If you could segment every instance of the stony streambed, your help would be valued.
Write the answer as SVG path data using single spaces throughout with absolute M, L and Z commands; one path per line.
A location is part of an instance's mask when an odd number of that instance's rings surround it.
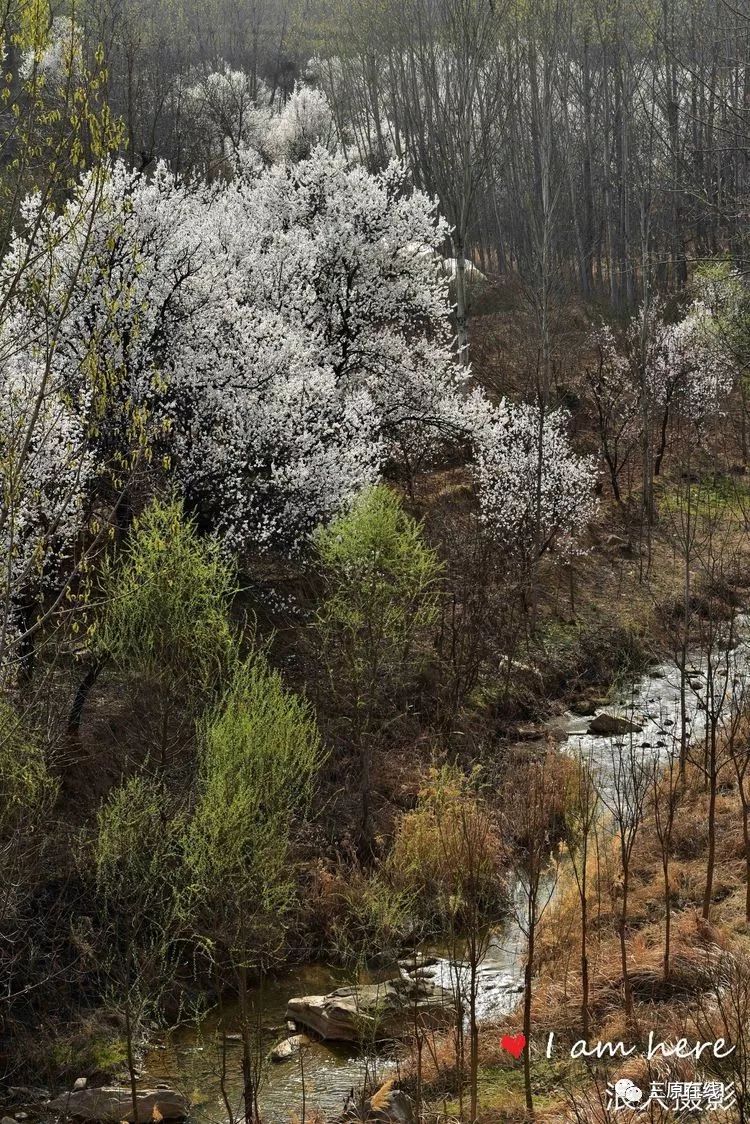
M 680 670 L 668 660 L 654 667 L 616 702 L 584 717 L 567 712 L 549 725 L 563 739 L 561 749 L 581 754 L 598 773 L 605 798 L 620 744 L 647 755 L 661 756 L 678 751 L 683 731 Z M 300 1055 L 270 1066 L 260 1101 L 266 1124 L 287 1124 L 292 1113 L 315 1107 L 332 1117 L 340 1113 L 349 1093 L 367 1080 L 385 1079 L 398 1069 L 397 1052 L 314 1040 Z M 209 1018 L 199 1032 L 185 1030 L 145 1057 L 144 1082 L 166 1081 L 188 1094 L 194 1102 L 193 1118 L 206 1124 L 227 1118 L 217 1078 L 222 1064 L 216 1044 L 215 1023 Z M 520 1001 L 525 939 L 511 911 L 508 921 L 490 935 L 479 974 L 477 1007 L 480 1021 L 490 1023 L 513 1010 Z M 325 994 L 352 980 L 322 964 L 313 964 L 280 976 L 266 986 L 263 998 L 265 1037 L 268 1049 L 287 1033 L 285 1016 L 290 997 Z M 736 628 L 740 639 L 731 650 L 714 652 L 714 693 L 725 692 L 725 716 L 750 680 L 750 621 L 743 617 Z M 706 728 L 705 701 L 708 689 L 707 659 L 691 656 L 686 680 L 684 729 L 691 742 L 700 739 Z M 436 985 L 453 991 L 467 982 L 467 972 L 459 945 L 436 944 L 421 951 L 429 962 L 419 969 Z M 240 1048 L 236 1043 L 228 1044 L 226 1090 L 237 1108 L 241 1102 Z M 626 734 L 610 736 L 587 732 L 595 715 L 605 713 L 640 728 Z M 362 975 L 360 983 L 373 983 L 373 975 Z

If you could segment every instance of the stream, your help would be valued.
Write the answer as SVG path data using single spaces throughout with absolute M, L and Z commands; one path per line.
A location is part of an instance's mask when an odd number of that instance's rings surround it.
M 600 790 L 606 802 L 618 747 L 627 744 L 629 750 L 659 757 L 678 751 L 682 735 L 679 668 L 673 663 L 664 662 L 651 668 L 620 701 L 595 711 L 619 717 L 641 727 L 639 732 L 616 737 L 591 735 L 587 731 L 592 716 L 578 717 L 567 711 L 547 726 L 561 739 L 561 748 L 583 756 L 598 774 Z M 318 1109 L 330 1120 L 340 1114 L 350 1091 L 360 1088 L 365 1080 L 386 1079 L 397 1070 L 398 1056 L 384 1052 L 365 1054 L 355 1046 L 314 1041 L 296 1059 L 268 1065 L 259 1101 L 265 1124 L 287 1124 L 293 1114 Z M 149 1050 L 144 1060 L 142 1084 L 166 1083 L 187 1094 L 194 1106 L 191 1118 L 199 1124 L 211 1124 L 228 1119 L 219 1084 L 221 1060 L 215 1019 L 207 1018 L 199 1029 L 183 1029 Z M 477 1007 L 480 1023 L 500 1019 L 519 1004 L 526 941 L 515 917 L 520 910 L 511 910 L 505 922 L 491 933 L 480 969 Z M 277 976 L 265 985 L 263 999 L 263 1049 L 269 1049 L 288 1034 L 284 1013 L 289 997 L 325 993 L 351 981 L 351 973 L 315 962 Z M 713 676 L 716 693 L 726 688 L 725 715 L 750 681 L 750 618 L 743 616 L 734 622 L 739 640 L 731 651 L 716 651 Z M 697 741 L 706 730 L 707 660 L 695 654 L 689 663 L 685 729 L 691 741 Z M 437 959 L 430 972 L 437 982 L 454 989 L 463 969 L 446 945 L 434 944 L 420 950 Z M 235 1112 L 240 1110 L 242 1090 L 240 1045 L 234 1040 L 227 1044 L 226 1088 Z M 361 983 L 394 974 L 360 974 Z

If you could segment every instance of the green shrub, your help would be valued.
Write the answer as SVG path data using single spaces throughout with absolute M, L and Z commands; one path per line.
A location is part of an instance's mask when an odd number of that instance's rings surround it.
M 371 774 L 374 749 L 384 728 L 392 730 L 396 719 L 408 709 L 404 690 L 425 664 L 427 632 L 437 619 L 437 584 L 441 565 L 424 540 L 421 526 L 404 512 L 399 499 L 391 490 L 381 485 L 360 496 L 351 510 L 315 536 L 326 590 L 317 618 L 316 632 L 322 663 L 327 673 L 325 702 L 336 714 L 336 721 L 357 755 L 361 806 L 360 841 L 364 853 L 372 853 Z
M 103 576 L 104 608 L 98 639 L 105 652 L 126 671 L 160 682 L 169 677 L 185 677 L 198 689 L 212 686 L 232 658 L 235 643 L 228 615 L 235 584 L 233 569 L 222 559 L 217 541 L 199 537 L 193 522 L 185 517 L 181 502 L 152 502 L 134 523 L 132 536 L 121 557 L 106 568 Z
M 307 703 L 284 689 L 280 675 L 258 657 L 238 668 L 224 700 L 201 725 L 197 801 L 184 841 L 193 910 L 197 911 L 197 926 L 208 946 L 222 945 L 230 960 L 260 961 L 276 953 L 283 939 L 285 917 L 294 898 L 295 874 L 291 851 L 295 822 L 305 814 L 324 755 L 315 719 Z
M 176 756 L 193 734 L 193 720 L 211 700 L 237 660 L 237 641 L 231 627 L 229 613 L 235 585 L 233 568 L 222 558 L 217 541 L 200 537 L 193 522 L 185 518 L 181 503 L 153 501 L 135 522 L 130 540 L 122 554 L 105 568 L 102 581 L 103 609 L 93 637 L 99 651 L 113 663 L 126 682 L 139 692 L 139 720 L 145 728 L 148 749 L 154 750 L 163 769 Z M 150 689 L 152 702 L 144 699 L 143 692 Z
M 0 698 L 0 837 L 19 829 L 21 823 L 40 816 L 55 800 L 58 786 L 48 769 L 43 752 L 35 736 L 10 704 Z
M 399 824 L 389 864 L 390 875 L 394 884 L 412 896 L 422 917 L 442 921 L 458 922 L 469 913 L 496 914 L 504 899 L 504 880 L 502 872 L 502 846 L 496 826 L 478 788 L 476 773 L 467 776 L 454 766 L 445 766 L 433 771 L 420 792 L 417 807 L 404 815 Z

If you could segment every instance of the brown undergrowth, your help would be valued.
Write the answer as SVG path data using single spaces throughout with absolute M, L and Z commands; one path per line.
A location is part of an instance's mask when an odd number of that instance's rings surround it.
M 662 859 L 652 808 L 648 811 L 634 852 L 627 937 L 628 972 L 635 1002 L 632 1021 L 626 1018 L 617 926 L 621 891 L 616 841 L 603 815 L 599 822 L 587 892 L 589 908 L 590 1048 L 598 1041 L 636 1047 L 631 1057 L 611 1059 L 570 1058 L 571 1047 L 582 1038 L 580 951 L 582 906 L 571 865 L 560 851 L 556 892 L 539 928 L 537 972 L 533 988 L 532 1078 L 536 1121 L 605 1123 L 616 1118 L 606 1107 L 607 1082 L 626 1077 L 645 1088 L 652 1082 L 709 1080 L 733 1082 L 740 1098 L 750 1093 L 748 1042 L 750 1015 L 750 925 L 746 918 L 746 876 L 741 803 L 733 778 L 725 771 L 717 806 L 717 849 L 713 899 L 708 920 L 700 915 L 705 882 L 708 797 L 701 771 L 688 765 L 680 800 L 669 861 L 672 917 L 669 971 L 664 975 L 665 905 Z M 526 1120 L 521 1065 L 500 1048 L 500 1035 L 519 1031 L 520 1012 L 481 1034 L 480 1124 L 502 1124 Z M 435 1036 L 422 1056 L 422 1081 L 436 1109 L 459 1111 L 455 1035 Z M 686 1038 L 689 1046 L 723 1039 L 736 1050 L 727 1059 L 664 1057 L 659 1050 L 648 1060 L 649 1034 L 652 1045 Z M 670 1118 L 657 1110 L 646 1117 L 654 1122 Z M 547 1056 L 549 1033 L 555 1034 L 551 1056 Z M 742 1119 L 730 1111 L 725 1119 Z

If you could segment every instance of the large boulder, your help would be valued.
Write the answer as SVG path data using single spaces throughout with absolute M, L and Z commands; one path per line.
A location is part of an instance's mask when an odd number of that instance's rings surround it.
M 428 1029 L 450 1025 L 456 1020 L 456 1005 L 452 993 L 431 981 L 423 979 L 398 978 L 376 983 L 342 987 L 326 995 L 308 996 L 290 999 L 285 1016 L 295 1023 L 310 1028 L 322 1038 L 342 1041 L 381 1040 L 403 1037 L 417 1026 Z
M 48 1108 L 54 1113 L 80 1120 L 101 1122 L 107 1124 L 126 1121 L 130 1124 L 144 1124 L 148 1121 L 169 1121 L 184 1120 L 189 1114 L 189 1103 L 182 1094 L 167 1087 L 137 1091 L 137 1120 L 134 1115 L 131 1093 L 128 1088 L 117 1086 L 106 1086 L 99 1088 L 88 1088 L 63 1094 L 50 1102 Z
M 592 735 L 607 736 L 617 736 L 632 733 L 638 733 L 642 731 L 642 726 L 626 719 L 602 712 L 589 722 L 587 732 Z

